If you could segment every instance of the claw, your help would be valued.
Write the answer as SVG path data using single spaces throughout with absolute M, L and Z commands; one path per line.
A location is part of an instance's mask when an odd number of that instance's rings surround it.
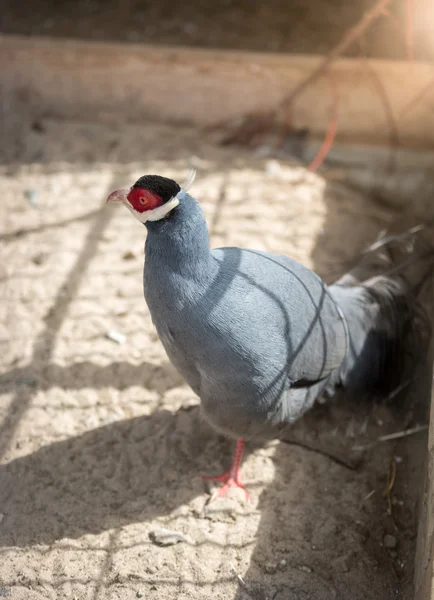
M 224 484 L 212 494 L 212 500 L 218 498 L 224 497 L 231 487 L 237 487 L 243 490 L 245 494 L 246 501 L 250 503 L 250 497 L 249 493 L 240 480 L 239 472 L 239 468 L 244 445 L 244 440 L 238 440 L 233 463 L 230 470 L 218 476 L 204 476 L 202 479 L 206 481 L 216 481 Z

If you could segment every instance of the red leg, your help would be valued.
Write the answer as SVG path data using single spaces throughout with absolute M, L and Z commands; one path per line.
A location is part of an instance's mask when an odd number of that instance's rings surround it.
M 223 497 L 227 492 L 230 487 L 239 487 L 244 491 L 246 499 L 249 503 L 250 499 L 250 495 L 240 480 L 239 470 L 244 447 L 244 439 L 239 439 L 237 443 L 234 457 L 231 468 L 226 472 L 219 476 L 215 476 L 203 477 L 204 480 L 211 480 L 223 483 L 223 484 L 213 496 L 216 497 Z

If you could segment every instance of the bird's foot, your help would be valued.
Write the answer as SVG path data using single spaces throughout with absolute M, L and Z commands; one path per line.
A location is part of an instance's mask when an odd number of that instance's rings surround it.
M 224 474 L 217 476 L 202 477 L 204 481 L 215 481 L 224 484 L 214 492 L 211 499 L 221 498 L 225 496 L 231 487 L 238 487 L 244 491 L 246 501 L 250 503 L 250 495 L 248 491 L 245 487 L 241 482 L 238 473 L 234 473 L 232 468 Z
M 244 446 L 244 440 L 239 438 L 237 444 L 233 461 L 231 468 L 223 474 L 218 476 L 203 477 L 204 480 L 211 481 L 215 481 L 223 483 L 222 487 L 215 491 L 212 497 L 212 499 L 224 497 L 231 487 L 237 487 L 243 490 L 245 495 L 246 501 L 250 503 L 250 497 L 249 493 L 240 480 L 239 469 Z

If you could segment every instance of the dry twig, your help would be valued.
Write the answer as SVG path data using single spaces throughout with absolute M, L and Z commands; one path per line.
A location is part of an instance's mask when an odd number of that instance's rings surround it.
M 393 519 L 392 510 L 391 492 L 392 492 L 395 483 L 396 477 L 396 464 L 394 459 L 392 457 L 390 468 L 387 475 L 387 495 L 388 513 Z
M 323 456 L 331 460 L 337 464 L 351 470 L 356 470 L 358 467 L 361 461 L 360 457 L 356 457 L 352 460 L 335 454 L 322 449 L 311 446 L 298 440 L 292 440 L 284 438 L 280 438 L 280 441 L 289 445 L 297 446 L 306 450 Z
M 369 499 L 375 494 L 376 490 L 374 489 L 364 497 L 360 505 L 360 509 L 363 508 L 364 505 L 368 499 Z
M 231 561 L 230 566 L 231 568 L 241 586 L 243 587 L 246 592 L 248 592 L 250 591 L 248 586 L 245 581 L 242 577 L 237 571 L 233 563 Z
M 428 427 L 428 425 L 420 425 L 409 429 L 396 432 L 391 434 L 387 434 L 379 437 L 373 442 L 365 445 L 353 446 L 352 450 L 357 451 L 361 451 L 369 449 L 381 442 L 386 442 L 399 439 L 419 433 L 426 430 Z

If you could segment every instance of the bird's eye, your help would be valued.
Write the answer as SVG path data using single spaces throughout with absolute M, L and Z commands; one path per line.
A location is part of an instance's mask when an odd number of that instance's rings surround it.
M 146 201 L 145 197 L 140 197 L 139 200 L 141 203 L 142 204 L 144 205 L 146 202 Z

